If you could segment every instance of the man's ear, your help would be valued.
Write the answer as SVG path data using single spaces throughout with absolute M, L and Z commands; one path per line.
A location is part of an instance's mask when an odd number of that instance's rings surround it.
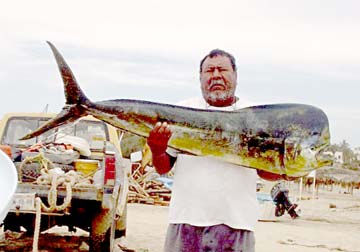
M 201 85 L 201 83 L 202 73 L 200 71 L 199 73 L 199 79 Z

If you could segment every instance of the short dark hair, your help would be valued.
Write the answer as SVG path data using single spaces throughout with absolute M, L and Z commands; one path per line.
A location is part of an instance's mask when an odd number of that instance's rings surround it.
M 213 49 L 201 60 L 200 65 L 200 72 L 202 72 L 202 67 L 204 62 L 208 57 L 212 58 L 218 56 L 224 56 L 229 58 L 232 66 L 233 70 L 236 71 L 236 63 L 235 59 L 233 55 L 223 50 L 219 49 Z

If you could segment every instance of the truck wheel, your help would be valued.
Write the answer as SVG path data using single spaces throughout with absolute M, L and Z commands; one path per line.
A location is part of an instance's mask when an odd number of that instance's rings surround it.
M 21 223 L 18 219 L 15 214 L 11 213 L 9 213 L 6 217 L 4 221 L 4 231 L 8 230 L 16 232 L 20 232 L 21 231 L 21 227 L 20 223 Z
M 89 239 L 89 251 L 92 252 L 109 252 L 110 250 L 110 231 L 112 220 L 112 211 L 108 209 L 101 209 L 100 212 L 96 213 L 93 218 L 91 222 L 91 225 Z
M 117 220 L 116 219 L 115 228 L 115 239 L 118 238 L 123 237 L 121 236 L 126 236 L 127 218 L 127 205 L 125 205 L 125 207 L 121 217 Z

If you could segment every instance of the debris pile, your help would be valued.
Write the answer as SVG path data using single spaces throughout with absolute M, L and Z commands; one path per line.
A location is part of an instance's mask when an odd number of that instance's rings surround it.
M 155 205 L 168 206 L 170 201 L 171 195 L 171 189 L 163 182 L 159 180 L 159 176 L 153 168 L 147 170 L 142 168 L 140 164 L 132 164 L 132 172 L 129 178 L 129 184 L 128 203 L 141 203 Z

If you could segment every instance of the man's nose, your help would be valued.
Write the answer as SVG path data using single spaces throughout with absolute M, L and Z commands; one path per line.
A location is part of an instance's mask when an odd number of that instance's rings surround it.
M 213 76 L 220 76 L 220 72 L 218 68 L 215 68 L 213 72 Z

